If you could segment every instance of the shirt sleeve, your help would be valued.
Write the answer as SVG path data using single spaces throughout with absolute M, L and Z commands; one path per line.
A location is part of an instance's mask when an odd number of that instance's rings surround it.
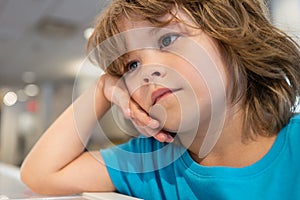
M 111 148 L 100 150 L 102 156 L 112 181 L 118 191 L 124 194 L 134 196 L 135 191 L 142 191 L 143 185 L 143 181 L 146 174 L 155 171 L 156 166 L 156 162 L 153 158 L 155 155 L 157 150 L 161 149 L 163 147 L 163 143 L 158 143 L 155 139 L 142 137 L 130 139 L 127 143 L 121 145 L 115 146 Z
M 182 153 L 178 153 L 178 149 L 174 144 L 161 143 L 153 138 L 145 138 L 144 136 L 132 139 L 126 143 L 121 145 L 106 149 L 100 151 L 104 161 L 109 173 L 111 179 L 117 190 L 121 193 L 126 194 L 131 196 L 135 196 L 135 194 L 143 192 L 143 187 L 149 180 L 153 181 L 153 177 L 157 177 L 157 173 L 161 173 L 161 170 L 173 163 Z

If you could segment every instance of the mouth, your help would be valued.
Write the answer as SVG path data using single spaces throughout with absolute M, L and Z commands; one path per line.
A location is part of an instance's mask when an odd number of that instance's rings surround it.
M 153 92 L 151 96 L 152 101 L 152 105 L 154 105 L 163 98 L 169 95 L 174 93 L 175 92 L 179 91 L 181 89 L 174 89 L 164 88 L 160 88 L 162 89 L 158 89 Z

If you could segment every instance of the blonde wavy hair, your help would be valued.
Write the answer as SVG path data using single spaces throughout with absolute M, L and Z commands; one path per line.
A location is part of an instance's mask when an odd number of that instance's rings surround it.
M 99 49 L 99 45 L 104 41 L 120 32 L 118 21 L 123 17 L 134 16 L 129 20 L 147 20 L 157 27 L 163 27 L 173 20 L 163 21 L 157 20 L 168 14 L 176 18 L 176 13 L 171 12 L 179 8 L 194 21 L 197 27 L 216 40 L 230 76 L 230 100 L 232 104 L 240 103 L 244 112 L 244 137 L 252 137 L 253 133 L 265 136 L 272 136 L 277 134 L 288 122 L 295 113 L 295 107 L 300 91 L 300 58 L 299 47 L 295 41 L 285 33 L 273 26 L 268 17 L 266 6 L 262 0 L 147 0 L 114 0 L 99 17 L 96 21 L 95 30 L 87 44 L 88 51 L 93 52 L 93 57 L 100 66 L 104 67 L 108 74 L 121 77 L 125 70 L 122 61 L 122 56 L 116 59 L 117 49 L 118 40 L 111 40 Z

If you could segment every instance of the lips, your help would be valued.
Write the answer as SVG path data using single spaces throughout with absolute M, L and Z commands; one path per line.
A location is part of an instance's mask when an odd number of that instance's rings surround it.
M 153 92 L 151 96 L 152 101 L 152 105 L 156 104 L 158 101 L 164 97 L 166 97 L 166 96 L 175 92 L 179 90 L 180 89 L 174 89 L 164 88 L 160 88 L 162 89 L 158 89 Z

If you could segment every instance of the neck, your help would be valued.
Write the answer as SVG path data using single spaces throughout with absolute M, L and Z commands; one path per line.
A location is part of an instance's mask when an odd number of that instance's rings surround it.
M 196 137 L 194 141 L 188 149 L 192 158 L 198 163 L 202 165 L 211 166 L 221 166 L 240 167 L 244 167 L 252 164 L 256 162 L 264 156 L 269 150 L 272 146 L 274 142 L 276 137 L 265 137 L 257 135 L 254 139 L 249 139 L 245 140 L 243 133 L 243 128 L 242 124 L 243 114 L 241 111 L 238 111 L 229 117 L 227 116 L 221 133 L 219 138 L 217 142 L 210 152 L 203 158 L 199 158 L 199 154 L 200 148 L 202 144 L 203 139 L 206 133 L 207 128 L 202 128 L 202 130 L 199 129 Z

